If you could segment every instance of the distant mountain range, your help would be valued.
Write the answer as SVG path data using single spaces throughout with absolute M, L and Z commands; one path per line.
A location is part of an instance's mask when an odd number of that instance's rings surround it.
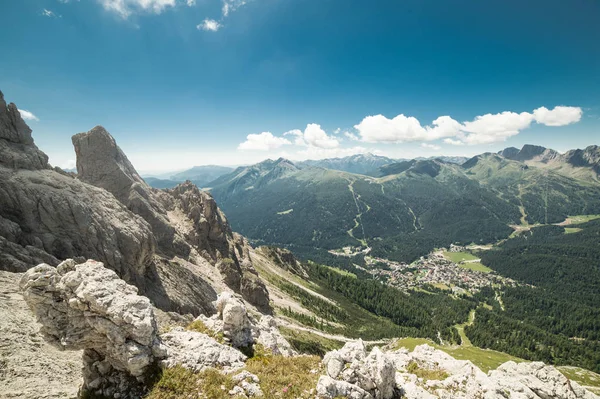
M 169 176 L 168 178 L 160 177 L 144 177 L 144 179 L 151 187 L 161 189 L 172 188 L 185 181 L 190 181 L 200 188 L 206 187 L 207 183 L 212 181 L 224 174 L 230 173 L 234 169 L 231 167 L 212 165 L 204 165 L 202 166 L 195 166 L 190 169 L 180 172 L 174 173 L 171 175 L 167 174 L 164 176 Z
M 299 254 L 348 246 L 370 247 L 373 254 L 399 260 L 409 261 L 428 252 L 435 247 L 446 246 L 452 243 L 487 243 L 507 237 L 513 230 L 509 225 L 559 223 L 570 215 L 600 213 L 600 184 L 598 180 L 600 149 L 594 146 L 561 154 L 546 148 L 526 145 L 521 150 L 509 148 L 498 153 L 486 153 L 473 157 L 460 165 L 439 159 L 413 160 L 389 163 L 384 157 L 369 156 L 296 164 L 286 159 L 269 160 L 250 166 L 238 168 L 208 184 L 214 197 L 228 216 L 233 228 L 257 242 L 290 246 Z M 354 170 L 368 170 L 368 166 L 358 169 L 352 161 L 366 165 L 382 164 L 368 176 L 319 166 L 326 165 Z
M 333 170 L 337 170 L 345 172 L 370 176 L 376 176 L 379 172 L 379 168 L 385 165 L 406 161 L 406 159 L 394 159 L 387 157 L 369 153 L 353 155 L 341 158 L 333 158 L 318 160 L 310 160 L 293 163 L 300 169 L 307 167 L 320 167 Z M 232 172 L 235 168 L 213 165 L 206 165 L 202 166 L 195 166 L 188 170 L 171 174 L 164 174 L 160 176 L 150 176 L 144 177 L 145 181 L 152 187 L 162 189 L 167 188 L 171 188 L 182 182 L 189 180 L 200 187 L 207 187 L 207 185 L 221 176 Z M 439 159 L 445 162 L 460 164 L 469 159 L 465 157 L 447 156 L 440 157 L 418 158 L 416 160 Z
M 339 158 L 335 158 L 319 160 L 309 160 L 295 163 L 299 167 L 322 167 L 327 169 L 338 170 L 358 174 L 363 174 L 367 175 L 372 172 L 377 170 L 381 166 L 397 162 L 397 160 L 368 153 L 366 154 L 360 154 Z

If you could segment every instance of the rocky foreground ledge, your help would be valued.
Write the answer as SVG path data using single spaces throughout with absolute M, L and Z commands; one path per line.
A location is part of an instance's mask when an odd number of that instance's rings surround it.
M 25 300 L 42 325 L 41 332 L 45 339 L 58 348 L 68 350 L 83 350 L 83 384 L 80 391 L 108 397 L 123 398 L 140 398 L 146 394 L 159 368 L 169 368 L 180 366 L 198 373 L 208 368 L 217 368 L 225 373 L 234 373 L 243 369 L 247 356 L 236 348 L 249 348 L 256 342 L 273 352 L 284 355 L 295 354 L 288 343 L 279 333 L 270 316 L 264 316 L 259 323 L 250 318 L 240 296 L 226 291 L 216 301 L 217 314 L 210 318 L 202 316 L 209 326 L 207 332 L 212 332 L 212 337 L 206 334 L 177 327 L 159 336 L 154 310 L 148 298 L 138 295 L 137 288 L 120 279 L 115 272 L 107 268 L 100 262 L 91 260 L 78 264 L 71 259 L 59 264 L 56 268 L 43 263 L 29 270 L 21 277 L 20 286 Z M 261 388 L 246 383 L 238 393 L 250 392 L 257 393 Z M 215 336 L 222 337 L 221 343 L 216 340 Z M 246 382 L 246 376 L 239 381 Z
M 263 392 L 259 377 L 246 370 L 248 356 L 258 347 L 271 356 L 284 356 L 293 361 L 302 361 L 280 333 L 273 318 L 265 315 L 258 321 L 249 315 L 241 297 L 231 292 L 223 292 L 214 304 L 218 313 L 212 317 L 200 316 L 192 324 L 201 325 L 203 332 L 177 327 L 159 334 L 153 306 L 146 297 L 138 295 L 137 288 L 120 279 L 115 272 L 92 260 L 83 263 L 67 260 L 54 267 L 42 264 L 27 271 L 21 279 L 20 286 L 25 300 L 42 325 L 41 332 L 47 341 L 60 349 L 83 350 L 83 382 L 79 394 L 118 398 L 142 398 L 150 391 L 160 370 L 184 369 L 191 373 L 202 373 L 209 369 L 227 377 L 232 385 L 227 388 L 221 385 L 219 396 L 205 393 L 194 386 L 197 397 L 281 397 L 287 387 L 274 396 L 272 391 Z M 396 398 L 527 398 L 590 399 L 598 397 L 565 377 L 553 367 L 537 362 L 520 364 L 509 362 L 486 374 L 469 361 L 456 360 L 445 353 L 426 345 L 418 346 L 412 353 L 406 350 L 384 351 L 377 347 L 368 352 L 361 340 L 347 343 L 343 348 L 326 354 L 321 364 L 298 378 L 314 381 L 313 389 L 303 391 L 298 397 L 309 398 L 389 399 Z

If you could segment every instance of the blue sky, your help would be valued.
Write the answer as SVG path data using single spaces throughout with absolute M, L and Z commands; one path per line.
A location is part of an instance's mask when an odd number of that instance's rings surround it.
M 532 0 L 524 1 L 502 0 L 380 0 L 13 0 L 0 3 L 0 90 L 21 109 L 28 111 L 36 142 L 57 166 L 68 166 L 74 159 L 70 136 L 99 124 L 107 128 L 140 171 L 175 170 L 202 164 L 243 164 L 283 155 L 295 159 L 326 157 L 370 151 L 393 157 L 468 155 L 531 143 L 563 150 L 600 143 L 600 2 L 593 0 Z

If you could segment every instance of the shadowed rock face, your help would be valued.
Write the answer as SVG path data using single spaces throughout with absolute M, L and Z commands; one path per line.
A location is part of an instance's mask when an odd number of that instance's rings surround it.
M 199 256 L 218 266 L 225 283 L 233 290 L 242 294 L 245 299 L 259 307 L 268 309 L 268 292 L 252 266 L 248 252 L 248 245 L 243 237 L 233 233 L 225 217 L 210 194 L 200 190 L 192 183 L 186 182 L 168 190 L 156 190 L 147 185 L 108 132 L 102 126 L 97 126 L 88 132 L 75 135 L 72 139 L 77 157 L 78 178 L 90 184 L 103 188 L 111 193 L 132 212 L 140 216 L 150 224 L 158 245 L 159 253 L 168 257 L 179 257 L 194 263 Z
M 10 271 L 24 271 L 33 266 L 43 262 L 56 266 L 61 258 L 82 257 L 101 259 L 111 268 L 129 281 L 143 286 L 142 277 L 155 248 L 154 238 L 147 223 L 131 213 L 108 192 L 86 184 L 50 169 L 47 156 L 36 147 L 31 136 L 31 130 L 22 119 L 15 104 L 6 105 L 0 92 L 0 268 Z
M 247 241 L 231 231 L 226 219 L 210 195 L 187 183 L 168 191 L 154 190 L 144 182 L 110 134 L 100 126 L 72 137 L 76 152 L 79 175 L 75 176 L 49 168 L 46 155 L 35 146 L 29 128 L 22 119 L 14 103 L 8 106 L 0 95 L 0 268 L 9 271 L 24 271 L 40 263 L 56 266 L 65 258 L 98 259 L 129 283 L 133 284 L 164 310 L 198 314 L 203 313 L 212 314 L 215 310 L 212 304 L 217 295 L 214 288 L 207 282 L 199 265 L 214 264 L 223 259 L 231 259 L 234 268 L 224 271 L 223 276 L 236 274 L 232 289 L 243 293 L 248 300 L 268 310 L 268 292 L 254 270 L 249 258 Z
M 589 167 L 593 169 L 596 174 L 600 175 L 600 147 L 595 145 L 591 145 L 582 150 L 580 149 L 575 150 L 571 150 L 564 154 L 565 161 L 573 166 L 578 167 Z
M 7 106 L 2 92 L 0 90 L 0 165 L 14 169 L 47 169 L 51 167 L 48 164 L 48 157 L 34 145 L 34 141 L 31 135 L 32 131 L 23 120 L 15 104 L 11 103 Z

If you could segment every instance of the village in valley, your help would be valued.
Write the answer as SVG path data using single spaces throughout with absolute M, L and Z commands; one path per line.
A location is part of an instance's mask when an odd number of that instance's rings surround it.
M 451 244 L 449 248 L 437 249 L 409 264 L 402 262 L 397 262 L 382 258 L 365 256 L 366 267 L 355 266 L 369 273 L 375 278 L 385 281 L 389 285 L 406 292 L 410 290 L 432 287 L 450 291 L 454 294 L 475 294 L 482 288 L 488 286 L 514 286 L 518 284 L 512 279 L 500 276 L 482 264 L 479 258 L 471 253 L 475 249 L 484 249 L 459 246 Z M 358 253 L 369 254 L 368 250 L 357 250 L 350 247 L 337 252 L 338 256 L 352 256 Z

